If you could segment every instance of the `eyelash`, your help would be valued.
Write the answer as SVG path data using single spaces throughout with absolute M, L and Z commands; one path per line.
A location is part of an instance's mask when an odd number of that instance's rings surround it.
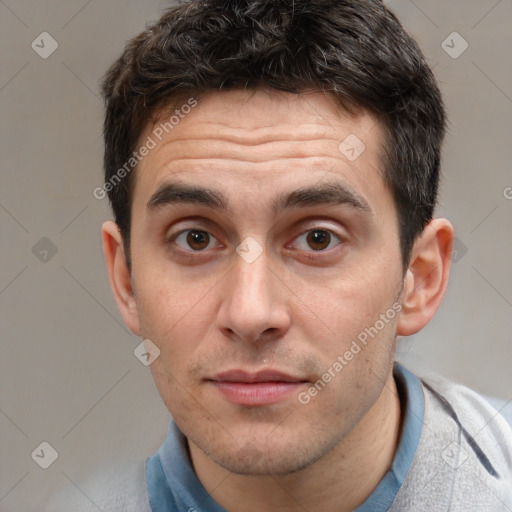
M 328 233 L 333 239 L 339 241 L 334 247 L 341 245 L 344 241 L 342 237 L 338 235 L 332 230 L 320 227 L 315 227 L 302 232 L 293 240 L 295 240 L 303 236 L 316 231 L 319 232 Z M 180 231 L 170 236 L 167 241 L 169 243 L 175 243 L 178 238 L 182 235 L 191 232 L 199 232 L 208 234 L 213 240 L 217 239 L 207 231 L 201 228 L 188 228 L 188 229 Z M 195 258 L 194 254 L 206 253 L 207 249 L 197 250 L 189 250 L 180 248 L 180 251 L 189 258 Z M 334 248 L 332 247 L 328 249 L 313 250 L 307 251 L 309 258 L 314 258 L 313 254 L 326 253 L 331 251 Z M 328 245 L 331 245 L 332 240 L 330 240 Z

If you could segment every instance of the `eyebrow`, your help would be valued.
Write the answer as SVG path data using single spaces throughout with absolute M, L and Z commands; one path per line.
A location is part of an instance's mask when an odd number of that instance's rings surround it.
M 342 182 L 328 182 L 319 185 L 300 188 L 288 193 L 280 193 L 273 201 L 271 207 L 272 213 L 276 215 L 295 208 L 302 208 L 320 205 L 347 205 L 373 216 L 373 212 L 367 201 L 347 184 Z M 151 197 L 147 203 L 147 210 L 151 211 L 163 206 L 183 203 L 201 205 L 233 216 L 233 212 L 226 197 L 221 192 L 198 186 L 188 185 L 181 183 L 168 182 L 161 185 Z

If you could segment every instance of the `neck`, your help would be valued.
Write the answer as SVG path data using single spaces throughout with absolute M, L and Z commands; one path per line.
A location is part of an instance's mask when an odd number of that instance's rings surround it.
M 400 402 L 394 379 L 391 373 L 381 394 L 374 404 L 353 430 L 327 454 L 315 463 L 301 471 L 286 476 L 250 476 L 233 474 L 218 465 L 193 444 L 189 441 L 190 454 L 197 477 L 214 500 L 229 512 L 239 511 L 242 502 L 244 512 L 285 512 L 297 510 L 298 503 L 305 510 L 322 510 L 326 512 L 341 512 L 354 510 L 366 500 L 390 468 L 399 441 L 401 426 Z

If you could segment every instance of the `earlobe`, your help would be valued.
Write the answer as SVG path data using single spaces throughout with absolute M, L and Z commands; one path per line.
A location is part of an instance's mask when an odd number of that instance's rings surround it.
M 397 335 L 406 336 L 414 334 L 421 330 L 431 320 L 441 303 L 447 289 L 451 260 L 451 256 L 453 241 L 453 227 L 447 219 L 432 219 L 415 242 L 412 252 L 410 264 L 404 279 L 404 288 L 402 294 L 402 309 L 397 326 Z
M 122 235 L 116 223 L 112 221 L 107 221 L 102 226 L 102 236 L 103 246 L 109 278 L 112 291 L 120 312 L 126 324 L 135 335 L 140 336 L 140 323 L 133 290 L 130 271 L 127 265 L 124 251 Z

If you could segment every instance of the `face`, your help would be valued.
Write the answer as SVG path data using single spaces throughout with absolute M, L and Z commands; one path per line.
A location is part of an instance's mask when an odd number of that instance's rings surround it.
M 322 93 L 299 95 L 259 90 L 210 93 L 151 150 L 137 168 L 132 209 L 132 284 L 141 336 L 158 346 L 161 355 L 150 365 L 159 393 L 176 422 L 191 443 L 224 468 L 239 474 L 286 474 L 299 470 L 322 457 L 348 434 L 376 403 L 393 365 L 397 312 L 396 303 L 403 281 L 397 217 L 390 190 L 384 185 L 380 155 L 384 139 L 380 125 L 366 111 L 349 117 Z M 354 135 L 365 144 L 364 151 L 355 159 L 362 147 L 354 143 Z M 140 140 L 152 134 L 152 125 Z

